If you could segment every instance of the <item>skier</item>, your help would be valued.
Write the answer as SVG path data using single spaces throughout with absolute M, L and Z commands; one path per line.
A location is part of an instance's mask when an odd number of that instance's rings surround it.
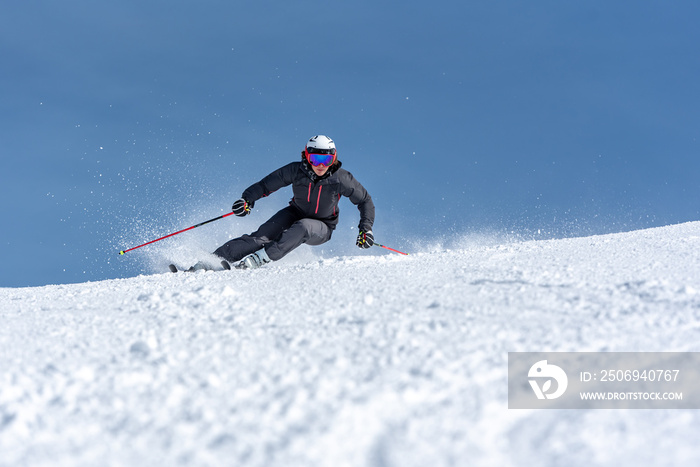
M 375 207 L 370 195 L 351 173 L 341 168 L 342 164 L 338 159 L 334 142 L 327 136 L 320 135 L 310 138 L 302 152 L 301 161 L 293 162 L 273 172 L 246 189 L 240 198 L 233 203 L 232 210 L 236 216 L 247 216 L 257 201 L 288 185 L 292 184 L 293 196 L 289 205 L 275 214 L 254 232 L 229 241 L 214 251 L 215 255 L 223 259 L 222 266 L 229 270 L 232 264 L 239 269 L 257 268 L 271 261 L 279 260 L 301 244 L 320 245 L 330 240 L 333 231 L 337 225 L 339 212 L 338 205 L 341 196 L 346 196 L 360 211 L 359 232 L 355 245 L 363 249 L 370 248 L 374 243 L 372 229 L 375 213 Z

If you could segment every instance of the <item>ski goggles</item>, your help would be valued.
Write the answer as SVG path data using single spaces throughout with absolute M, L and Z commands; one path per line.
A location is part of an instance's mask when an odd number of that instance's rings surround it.
M 306 148 L 306 158 L 309 163 L 314 167 L 321 166 L 328 166 L 332 165 L 335 161 L 336 157 L 336 153 L 335 149 L 326 149 L 310 148 Z

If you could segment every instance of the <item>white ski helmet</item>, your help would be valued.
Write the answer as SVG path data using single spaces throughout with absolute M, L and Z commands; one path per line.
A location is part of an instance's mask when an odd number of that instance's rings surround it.
M 336 148 L 333 140 L 328 137 L 324 135 L 317 135 L 309 139 L 306 146 L 306 150 L 313 149 L 324 151 L 319 153 L 334 154 Z
M 324 135 L 318 135 L 309 139 L 302 155 L 311 166 L 330 166 L 337 161 L 337 156 L 334 142 L 328 137 Z

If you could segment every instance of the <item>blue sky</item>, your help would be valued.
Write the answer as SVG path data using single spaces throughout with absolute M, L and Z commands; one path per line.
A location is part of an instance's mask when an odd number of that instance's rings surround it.
M 3 263 L 0 286 L 23 286 L 117 278 L 149 271 L 147 246 L 127 258 L 116 252 L 224 213 L 246 187 L 279 166 L 297 158 L 308 137 L 325 133 L 335 139 L 343 164 L 369 189 L 377 206 L 376 239 L 401 250 L 480 232 L 511 233 L 527 238 L 556 237 L 620 231 L 699 219 L 700 55 L 700 4 L 691 1 L 591 2 L 536 1 L 422 2 L 302 2 L 44 1 L 4 1 L 0 7 L 0 82 L 2 175 Z M 196 239 L 209 252 L 228 237 L 251 231 L 292 195 L 280 193 L 258 204 L 259 216 L 211 224 L 206 236 L 170 239 L 159 251 Z M 358 214 L 349 203 L 343 204 L 341 233 L 334 236 L 335 253 L 349 254 Z

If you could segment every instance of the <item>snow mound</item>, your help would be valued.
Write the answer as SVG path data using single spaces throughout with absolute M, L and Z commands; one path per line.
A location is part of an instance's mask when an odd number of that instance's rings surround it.
M 700 351 L 700 221 L 654 229 L 592 237 L 480 246 L 403 256 L 373 250 L 360 256 L 318 259 L 306 264 L 274 263 L 260 270 L 163 274 L 91 283 L 0 290 L 0 465 L 236 465 L 335 466 L 552 465 L 688 465 L 700 463 L 696 434 L 700 429 L 698 411 L 667 410 L 529 411 L 507 409 L 507 351 Z

